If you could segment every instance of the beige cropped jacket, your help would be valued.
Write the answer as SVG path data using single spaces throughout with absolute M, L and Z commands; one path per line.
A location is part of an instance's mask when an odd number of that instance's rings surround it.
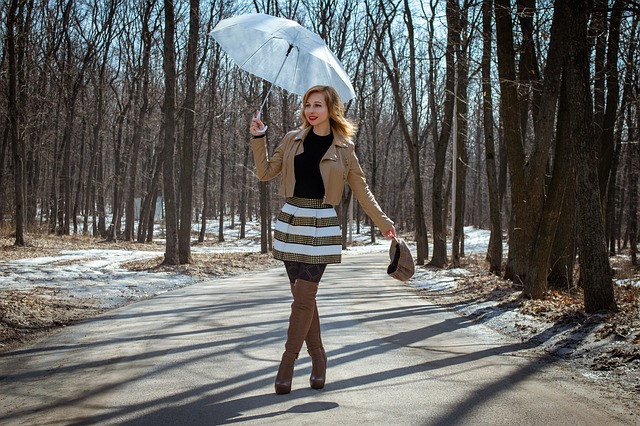
M 345 183 L 349 184 L 356 198 L 366 213 L 373 221 L 383 234 L 392 228 L 393 223 L 381 209 L 370 190 L 356 155 L 354 144 L 340 135 L 334 133 L 334 141 L 320 161 L 320 170 L 325 189 L 324 203 L 336 206 L 340 203 L 344 189 Z M 293 130 L 286 134 L 281 143 L 276 149 L 272 156 L 268 156 L 266 145 L 266 138 L 251 138 L 251 144 L 258 177 L 261 181 L 270 180 L 281 174 L 280 189 L 279 194 L 287 198 L 293 196 L 295 186 L 294 157 L 303 152 L 303 141 L 311 127 L 300 130 Z

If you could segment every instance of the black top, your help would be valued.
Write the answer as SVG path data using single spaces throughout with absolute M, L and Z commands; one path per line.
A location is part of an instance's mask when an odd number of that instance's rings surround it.
M 323 199 L 325 194 L 325 190 L 319 166 L 322 158 L 333 142 L 333 133 L 326 136 L 318 136 L 311 130 L 308 134 L 303 142 L 304 152 L 296 156 L 294 160 L 294 169 L 296 182 L 293 195 L 302 198 Z

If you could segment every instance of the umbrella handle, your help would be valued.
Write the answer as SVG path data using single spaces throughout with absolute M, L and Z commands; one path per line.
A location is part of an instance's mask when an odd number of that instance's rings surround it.
M 267 132 L 268 126 L 264 125 L 264 123 L 263 122 L 263 127 L 260 129 L 256 129 L 257 132 L 262 134 Z M 255 118 L 259 120 L 260 120 L 261 116 L 261 111 L 259 110 L 257 110 L 255 114 Z
M 275 78 L 274 79 L 266 94 L 264 99 L 259 109 L 258 114 L 258 118 L 264 106 L 265 105 L 269 95 L 282 70 L 288 57 L 294 46 L 293 44 L 290 44 L 288 50 Z

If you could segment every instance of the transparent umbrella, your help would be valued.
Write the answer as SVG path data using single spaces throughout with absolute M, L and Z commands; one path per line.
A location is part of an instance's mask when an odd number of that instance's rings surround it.
M 296 22 L 286 19 L 258 13 L 237 16 L 220 21 L 212 31 L 213 37 L 240 68 L 272 83 L 259 111 L 261 111 L 273 86 L 276 85 L 294 94 L 303 95 L 307 90 L 315 85 L 326 85 L 334 87 L 344 103 L 356 96 L 349 78 L 340 62 L 317 34 L 306 29 Z

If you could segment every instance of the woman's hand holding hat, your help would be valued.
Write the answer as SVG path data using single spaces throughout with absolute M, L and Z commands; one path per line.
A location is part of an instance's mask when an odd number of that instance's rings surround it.
M 398 237 L 395 229 L 396 228 L 392 226 L 392 228 L 390 229 L 384 234 L 385 238 L 389 239 L 390 240 Z

